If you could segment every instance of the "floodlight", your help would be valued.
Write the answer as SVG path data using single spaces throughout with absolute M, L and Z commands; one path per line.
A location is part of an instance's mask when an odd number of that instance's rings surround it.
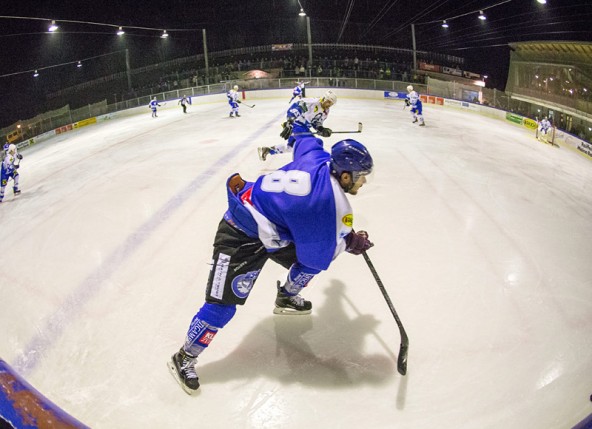
M 482 10 L 480 12 L 479 10 L 479 14 L 478 18 L 481 20 L 485 20 L 487 19 Z
M 49 32 L 54 32 L 59 28 L 56 24 L 55 20 L 52 20 L 52 21 L 48 29 Z
M 169 35 L 166 30 L 163 30 L 163 32 L 161 36 L 160 37 L 164 39 L 169 37 Z
M 443 20 L 442 27 L 444 28 L 448 28 L 449 26 L 446 20 Z
M 125 30 L 124 32 L 121 26 L 120 26 L 116 34 L 119 36 L 123 36 L 121 35 L 125 34 Z

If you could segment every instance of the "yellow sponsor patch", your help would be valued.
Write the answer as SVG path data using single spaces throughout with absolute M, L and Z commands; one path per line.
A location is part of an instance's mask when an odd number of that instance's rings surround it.
M 346 226 L 351 227 L 352 227 L 353 223 L 353 214 L 348 214 L 344 216 L 343 215 L 342 221 Z

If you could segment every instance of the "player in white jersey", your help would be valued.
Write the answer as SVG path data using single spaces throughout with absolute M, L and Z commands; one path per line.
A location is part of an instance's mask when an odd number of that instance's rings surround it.
M 239 91 L 238 93 L 239 88 L 238 85 L 234 85 L 233 89 L 229 90 L 227 94 L 228 102 L 230 106 L 230 112 L 229 117 L 233 117 L 233 113 L 236 117 L 240 117 L 239 110 L 239 103 L 241 103 L 241 100 L 239 98 Z
M 191 98 L 184 95 L 178 102 L 182 107 L 183 111 L 183 113 L 187 113 L 187 104 L 191 104 Z
M 539 123 L 538 129 L 539 131 L 539 135 L 546 135 L 551 127 L 551 124 L 547 117 L 544 117 Z
M 424 119 L 422 113 L 422 103 L 418 94 L 414 89 L 412 85 L 408 85 L 407 88 L 408 94 L 405 100 L 406 105 L 411 107 L 411 112 L 413 119 L 413 123 L 419 122 L 419 126 L 425 126 Z
M 287 152 L 291 152 L 294 141 L 293 135 L 297 135 L 312 134 L 311 128 L 315 129 L 317 133 L 323 137 L 330 137 L 332 133 L 331 129 L 323 126 L 324 121 L 327 119 L 331 107 L 337 103 L 337 97 L 333 91 L 329 90 L 319 99 L 311 98 L 306 98 L 296 102 L 291 105 L 287 112 L 286 121 L 281 125 L 284 127 L 280 136 L 288 141 L 286 142 L 269 147 L 259 147 L 258 150 L 259 157 L 262 161 L 266 160 L 267 155 L 273 155 Z
M 20 160 L 23 158 L 22 155 L 17 153 L 17 149 L 14 144 L 10 144 L 7 149 L 1 166 L 0 177 L 0 204 L 4 197 L 6 187 L 9 179 L 13 179 L 13 192 L 15 196 L 21 193 L 18 186 L 19 182 L 19 174 L 18 169 L 20 164 Z
M 284 284 L 278 280 L 274 314 L 310 314 L 313 305 L 299 294 L 317 274 L 328 269 L 335 258 L 344 251 L 359 256 L 373 246 L 366 232 L 353 230 L 353 212 L 347 196 L 357 194 L 373 168 L 373 160 L 365 146 L 354 140 L 343 140 L 333 146 L 330 153 L 324 150 L 322 140 L 308 134 L 295 136 L 293 161 L 277 170 L 261 176 L 254 182 L 245 181 L 237 172 L 228 178 L 227 185 L 228 209 L 219 224 L 214 243 L 211 268 L 207 284 L 205 302 L 193 318 L 187 331 L 184 344 L 172 357 L 168 364 L 171 373 L 187 394 L 195 393 L 200 386 L 195 366 L 198 357 L 212 342 L 217 334 L 234 316 L 238 306 L 245 304 L 266 262 L 270 259 L 289 270 Z
M 152 113 L 152 117 L 155 118 L 157 117 L 157 107 L 161 107 L 157 100 L 157 97 L 153 97 L 148 106 L 151 109 Z

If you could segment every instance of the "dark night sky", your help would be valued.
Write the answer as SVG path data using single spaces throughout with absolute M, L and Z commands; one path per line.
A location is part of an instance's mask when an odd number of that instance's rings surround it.
M 28 86 L 34 84 L 30 73 L 18 73 L 109 53 L 115 68 L 123 55 L 113 53 L 129 48 L 132 68 L 168 59 L 202 53 L 201 27 L 207 30 L 209 52 L 236 47 L 266 45 L 274 43 L 306 43 L 304 22 L 297 14 L 299 10 L 298 0 L 254 0 L 241 2 L 225 0 L 154 0 L 142 2 L 124 0 L 78 1 L 0 1 L 0 75 L 17 74 L 0 78 L 0 91 L 12 98 L 15 89 L 26 97 Z M 590 0 L 549 0 L 545 6 L 533 0 L 345 0 L 300 0 L 310 18 L 313 43 L 337 43 L 376 44 L 411 49 L 411 22 L 416 24 L 417 49 L 450 54 L 466 58 L 468 70 L 490 76 L 489 83 L 499 89 L 504 89 L 509 57 L 508 43 L 517 41 L 554 40 L 592 41 L 592 4 Z M 66 23 L 59 20 L 75 20 L 118 25 L 168 29 L 171 35 L 164 49 L 158 32 L 127 28 L 125 38 L 114 37 L 114 28 L 84 24 Z M 16 16 L 55 19 L 60 26 L 60 34 L 47 34 L 47 21 L 7 18 Z M 478 11 L 465 16 L 458 16 L 483 9 L 488 18 L 484 23 L 476 18 Z M 443 29 L 440 25 L 443 18 L 448 20 L 451 28 Z M 196 30 L 175 32 L 171 29 Z

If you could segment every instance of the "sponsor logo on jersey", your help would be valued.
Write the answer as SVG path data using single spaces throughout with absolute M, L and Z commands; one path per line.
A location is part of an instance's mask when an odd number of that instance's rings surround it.
M 352 227 L 353 225 L 353 214 L 348 214 L 344 216 L 343 215 L 342 222 L 348 227 Z
M 251 187 L 241 195 L 240 198 L 243 203 L 248 203 L 248 204 L 252 205 L 251 198 L 253 187 Z

